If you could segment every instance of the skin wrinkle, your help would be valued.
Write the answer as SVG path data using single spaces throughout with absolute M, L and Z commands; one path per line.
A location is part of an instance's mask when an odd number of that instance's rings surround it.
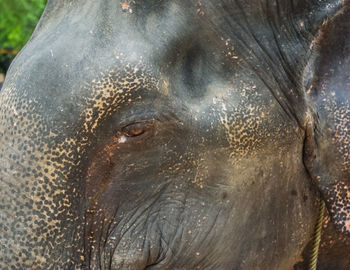
M 126 219 L 126 221 L 124 217 L 123 223 L 123 227 L 119 229 L 116 227 L 113 229 L 112 228 L 110 235 L 113 235 L 113 230 L 116 231 L 117 230 L 121 232 L 121 234 L 119 242 L 127 234 L 129 230 L 136 221 L 137 219 L 140 215 L 137 215 L 134 213 L 130 215 L 133 217 L 137 216 L 134 221 L 131 221 L 131 226 L 130 224 L 130 220 L 132 219 Z M 158 198 L 155 198 L 153 203 L 152 203 L 145 209 L 142 211 L 144 212 L 148 209 L 152 207 L 152 206 L 157 199 Z M 130 211 L 128 211 L 132 213 L 133 211 L 136 212 L 138 211 L 138 207 L 135 207 L 135 209 Z M 116 242 L 114 249 L 115 250 L 119 244 L 120 243 Z M 127 225 L 130 227 L 125 229 L 127 230 L 124 230 L 124 226 L 125 226 Z M 114 251 L 110 254 L 114 254 L 115 253 Z M 138 221 L 141 222 L 141 220 Z M 118 225 L 119 226 L 120 222 Z
M 243 58 L 243 59 L 250 68 L 256 72 L 256 73 L 264 83 L 270 90 L 276 100 L 280 103 L 281 107 L 287 115 L 292 115 L 291 117 L 295 116 L 292 112 L 294 111 L 293 107 L 296 107 L 296 102 L 290 99 L 291 96 L 285 94 L 284 97 L 275 92 L 275 86 L 270 84 L 271 80 L 266 79 L 272 75 L 277 85 L 283 85 L 289 79 L 284 77 L 281 81 L 274 73 L 281 74 L 279 70 L 274 68 L 275 64 L 273 63 L 280 63 L 277 61 L 269 54 L 267 49 L 263 48 L 265 47 L 259 40 L 255 35 L 253 30 L 249 27 L 250 23 L 248 20 L 249 16 L 245 15 L 247 16 L 243 16 L 246 20 L 245 26 L 246 24 L 249 28 L 242 32 L 247 33 L 252 37 L 253 43 L 257 45 L 257 48 L 254 47 L 249 43 L 243 45 L 242 48 L 246 47 L 252 49 L 249 53 L 258 58 L 258 63 L 270 63 L 266 70 L 271 69 L 275 71 L 267 73 L 265 72 L 261 73 L 261 70 L 255 68 L 255 62 L 251 64 L 250 62 Z M 299 89 L 289 85 L 284 88 L 289 90 L 291 87 L 296 93 Z M 239 37 L 235 39 L 236 44 L 246 39 Z M 261 55 L 266 55 L 267 58 L 262 59 Z M 295 119 L 299 122 L 301 121 L 298 118 Z M 283 95 L 285 91 L 281 91 Z M 231 25 L 230 29 L 231 28 L 235 29 Z M 229 21 L 228 24 L 232 24 Z M 236 33 L 231 33 L 234 35 Z M 301 102 L 299 99 L 299 103 Z M 236 2 L 239 3 L 239 1 Z M 280 89 L 280 87 L 277 88 Z
M 137 223 L 132 222 L 130 225 L 127 226 L 130 226 L 130 230 L 132 227 L 135 227 L 135 230 L 138 225 Z M 144 242 L 146 238 L 147 237 L 144 237 Z M 135 221 L 136 222 L 136 220 L 139 218 L 135 219 Z M 128 231 L 125 232 L 125 233 L 126 234 Z M 141 222 L 140 219 L 139 222 Z M 129 250 L 131 250 L 130 248 Z M 118 247 L 118 244 L 117 245 Z
M 296 85 L 296 88 L 300 87 L 300 84 L 295 78 L 300 76 L 297 71 L 293 70 L 293 68 L 290 64 L 287 58 L 287 56 L 283 51 L 283 49 L 278 41 L 278 37 L 276 33 L 279 27 L 277 24 L 276 20 L 268 20 L 271 28 L 274 39 L 274 43 L 276 44 L 278 51 L 278 58 L 279 58 L 284 70 L 288 76 L 288 78 L 292 83 L 292 84 Z M 288 21 L 295 33 L 299 34 L 298 33 L 291 18 L 288 18 Z M 298 35 L 293 37 L 289 38 L 290 40 L 294 40 L 301 36 Z M 279 17 L 277 21 L 284 21 L 281 18 L 280 12 L 279 12 L 278 13 Z M 266 2 L 267 7 L 269 2 L 269 1 L 266 1 Z M 291 32 L 289 28 L 288 29 L 287 33 Z M 277 3 L 277 7 L 279 7 L 278 3 L 278 0 Z M 268 18 L 270 18 L 271 17 L 269 15 Z M 272 16 L 271 16 L 272 19 L 274 17 Z M 267 8 L 268 11 L 268 6 Z

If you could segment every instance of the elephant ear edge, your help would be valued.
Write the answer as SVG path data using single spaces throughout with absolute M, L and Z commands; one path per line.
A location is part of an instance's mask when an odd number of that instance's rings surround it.
M 304 159 L 305 165 L 313 180 L 316 184 L 325 202 L 329 213 L 333 222 L 340 231 L 350 236 L 350 6 L 348 1 L 344 8 L 322 26 L 318 35 L 314 41 L 311 59 L 306 70 L 307 81 L 304 85 L 306 90 L 306 94 L 310 104 L 310 115 L 306 130 L 306 136 L 304 152 Z

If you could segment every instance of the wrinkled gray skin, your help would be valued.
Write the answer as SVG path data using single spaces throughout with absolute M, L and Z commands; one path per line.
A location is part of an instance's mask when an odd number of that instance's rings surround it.
M 341 239 L 338 250 L 345 266 L 337 265 L 333 256 L 323 255 L 323 269 L 334 262 L 332 269 L 345 269 L 349 262 L 346 235 L 350 232 L 349 179 L 350 106 L 348 94 L 350 89 L 349 36 L 349 12 L 339 12 L 345 3 L 334 0 L 270 0 L 200 0 L 138 0 L 122 2 L 118 0 L 49 0 L 43 16 L 32 38 L 13 63 L 0 96 L 0 269 L 181 269 L 185 270 L 202 269 L 290 269 L 297 263 L 313 232 L 320 198 L 325 199 L 331 218 L 329 223 Z

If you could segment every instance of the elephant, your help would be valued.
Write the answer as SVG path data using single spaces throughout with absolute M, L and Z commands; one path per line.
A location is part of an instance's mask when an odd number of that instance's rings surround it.
M 350 269 L 350 96 L 350 2 L 345 0 L 142 0 L 48 0 L 46 8 L 31 38 L 12 63 L 0 94 L 0 269 L 119 269 L 140 270 L 249 269 L 307 269 L 308 256 L 321 201 L 326 203 L 326 213 L 317 269 Z

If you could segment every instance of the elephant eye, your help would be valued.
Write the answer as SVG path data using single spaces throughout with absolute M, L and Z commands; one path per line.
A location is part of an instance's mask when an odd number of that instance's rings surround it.
M 125 143 L 132 140 L 139 139 L 140 139 L 148 135 L 152 129 L 154 125 L 154 122 L 149 121 L 146 121 L 142 122 L 137 122 L 126 126 L 121 129 L 121 131 L 117 133 L 119 143 Z
M 145 132 L 144 125 L 140 123 L 136 123 L 128 126 L 124 128 L 123 129 L 123 133 L 128 137 L 132 137 L 141 135 Z

